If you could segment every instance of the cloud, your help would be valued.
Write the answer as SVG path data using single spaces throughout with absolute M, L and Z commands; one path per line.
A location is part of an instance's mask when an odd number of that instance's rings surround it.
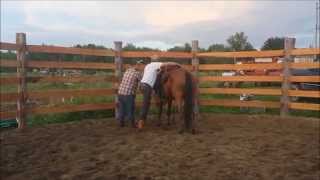
M 197 1 L 199 2 L 191 1 L 182 2 L 180 1 L 166 1 L 162 2 L 155 2 L 151 4 L 146 4 L 145 13 L 146 22 L 151 25 L 161 28 L 167 29 L 172 29 L 179 26 L 196 22 L 209 21 L 214 21 L 222 18 L 227 19 L 233 16 L 242 14 L 246 12 L 251 6 L 249 5 L 255 3 L 251 1 L 246 1 L 229 3 L 224 1 Z M 234 13 L 225 13 L 226 9 L 232 10 Z M 241 8 L 237 8 L 241 3 Z
M 62 44 L 93 43 L 113 46 L 113 40 L 120 40 L 137 44 L 141 46 L 146 46 L 163 48 L 172 46 L 196 39 L 200 41 L 200 45 L 205 47 L 213 43 L 224 43 L 227 37 L 236 32 L 243 31 L 248 35 L 251 42 L 259 48 L 264 40 L 271 36 L 297 36 L 298 42 L 304 42 L 299 45 L 306 45 L 313 31 L 313 12 L 314 6 L 313 2 L 300 2 L 294 1 L 290 2 L 262 1 L 147 1 L 121 1 L 117 2 L 107 1 L 17 1 L 11 2 L 5 1 L 1 3 L 6 11 L 1 12 L 1 20 L 4 20 L 1 36 L 5 39 L 14 39 L 13 31 L 26 32 L 31 43 L 47 43 Z M 13 15 L 19 11 L 19 20 Z
M 284 36 L 297 38 L 297 47 L 308 47 L 311 42 L 312 44 L 314 21 L 313 12 L 311 11 L 314 7 L 312 2 L 299 2 L 293 3 L 283 2 L 265 1 L 263 2 L 257 2 L 254 4 L 250 4 L 251 8 L 247 8 L 245 12 L 237 13 L 238 17 L 231 16 L 220 18 L 214 20 L 197 22 L 186 24 L 182 26 L 179 26 L 165 33 L 157 33 L 147 37 L 148 38 L 152 38 L 161 39 L 166 42 L 180 42 L 191 41 L 192 39 L 196 39 L 200 40 L 200 44 L 203 48 L 213 43 L 225 43 L 227 38 L 236 32 L 243 31 L 249 37 L 249 41 L 257 48 L 261 47 L 263 43 L 267 38 L 277 36 L 284 37 Z M 236 10 L 228 8 L 228 10 L 224 13 L 233 12 Z M 140 37 L 137 39 L 146 38 L 144 37 Z

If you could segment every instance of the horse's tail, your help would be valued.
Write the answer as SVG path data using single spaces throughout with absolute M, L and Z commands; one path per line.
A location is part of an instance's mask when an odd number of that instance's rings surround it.
M 184 106 L 184 113 L 185 125 L 187 129 L 191 128 L 192 114 L 194 103 L 193 86 L 192 81 L 192 77 L 191 73 L 187 72 L 185 74 L 186 78 L 185 87 L 185 91 L 184 96 L 185 94 L 184 101 L 185 99 Z

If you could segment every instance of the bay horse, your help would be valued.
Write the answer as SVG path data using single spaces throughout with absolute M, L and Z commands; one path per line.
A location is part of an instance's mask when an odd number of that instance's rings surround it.
M 170 63 L 161 67 L 155 87 L 156 93 L 159 99 L 158 105 L 159 109 L 158 123 L 161 124 L 161 117 L 163 105 L 168 104 L 167 110 L 168 126 L 171 120 L 170 116 L 172 103 L 177 111 L 178 120 L 180 121 L 181 125 L 180 133 L 186 130 L 195 133 L 196 128 L 196 124 L 197 112 L 196 113 L 198 91 L 197 87 L 198 83 L 194 75 L 180 65 L 176 63 Z

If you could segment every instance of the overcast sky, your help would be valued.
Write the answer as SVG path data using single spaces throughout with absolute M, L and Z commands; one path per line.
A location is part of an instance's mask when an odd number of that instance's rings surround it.
M 234 33 L 244 31 L 255 48 L 260 48 L 267 38 L 275 36 L 288 36 L 297 38 L 297 47 L 307 47 L 314 42 L 315 26 L 315 6 L 316 0 L 304 1 L 201 1 L 123 1 L 117 2 L 111 1 L 15 1 L 1 1 L 1 41 L 8 42 L 15 42 L 15 32 L 26 32 L 28 44 L 39 44 L 62 45 L 67 46 L 92 43 L 109 47 L 113 47 L 113 41 L 121 40 L 125 43 L 132 43 L 141 46 L 164 49 L 169 48 L 175 45 L 180 45 L 195 39 L 199 41 L 202 48 L 214 43 L 226 43 L 226 39 Z

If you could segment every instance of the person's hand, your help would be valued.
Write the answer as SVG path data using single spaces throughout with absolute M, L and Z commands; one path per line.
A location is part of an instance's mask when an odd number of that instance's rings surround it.
M 139 120 L 137 126 L 138 129 L 142 129 L 144 126 L 144 121 L 143 120 Z
M 142 92 L 143 94 L 144 89 L 143 85 L 139 85 L 139 89 L 141 93 Z

